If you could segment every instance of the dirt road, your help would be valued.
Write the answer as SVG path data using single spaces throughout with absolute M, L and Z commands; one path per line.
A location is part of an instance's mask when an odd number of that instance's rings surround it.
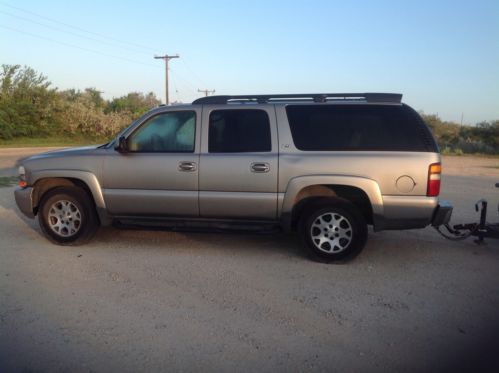
M 355 261 L 344 265 L 328 265 L 311 262 L 302 256 L 296 236 L 273 235 L 179 233 L 102 229 L 90 244 L 80 247 L 61 247 L 50 244 L 41 235 L 37 223 L 18 214 L 13 198 L 13 186 L 0 189 L 0 364 L 2 371 L 366 371 L 429 371 L 482 367 L 498 356 L 499 334 L 499 242 L 489 241 L 489 245 L 477 246 L 470 240 L 455 243 L 444 240 L 431 229 L 399 232 L 371 233 L 367 247 Z M 444 176 L 443 197 L 452 200 L 456 206 L 455 221 L 474 219 L 473 202 L 481 196 L 493 201 L 492 213 L 499 199 L 499 191 L 492 187 L 498 176 L 473 176 L 472 170 L 482 166 L 469 166 L 470 171 L 458 171 L 462 163 L 445 157 L 443 167 L 458 169 Z M 0 169 L 11 169 L 20 153 L 4 158 L 0 150 Z

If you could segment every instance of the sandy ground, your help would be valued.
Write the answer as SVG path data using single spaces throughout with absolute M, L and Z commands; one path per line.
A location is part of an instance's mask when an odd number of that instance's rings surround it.
M 442 163 L 444 174 L 448 175 L 469 176 L 476 176 L 495 177 L 499 183 L 499 157 L 494 157 L 486 158 L 488 157 L 465 156 L 443 156 Z
M 0 371 L 341 371 L 430 371 L 491 369 L 499 351 L 499 241 L 489 241 L 487 245 L 476 246 L 471 239 L 456 243 L 444 240 L 431 228 L 411 231 L 371 233 L 366 249 L 352 262 L 342 265 L 317 264 L 303 257 L 297 237 L 281 235 L 182 233 L 102 229 L 89 245 L 78 247 L 61 247 L 50 244 L 41 235 L 36 222 L 19 215 L 13 199 L 13 187 L 0 189 Z M 473 220 L 476 215 L 471 208 L 477 198 L 486 197 L 491 201 L 494 220 L 499 220 L 495 207 L 499 199 L 499 192 L 492 185 L 499 180 L 496 169 L 497 159 L 444 157 L 443 197 L 452 200 L 456 207 L 454 221 Z M 0 169 L 11 169 L 23 152 L 0 151 Z

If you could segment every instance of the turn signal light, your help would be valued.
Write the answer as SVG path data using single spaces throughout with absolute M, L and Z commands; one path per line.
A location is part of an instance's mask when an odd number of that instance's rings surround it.
M 427 196 L 431 197 L 435 197 L 439 195 L 440 191 L 441 179 L 441 164 L 439 163 L 434 163 L 429 166 L 428 178 L 427 191 Z

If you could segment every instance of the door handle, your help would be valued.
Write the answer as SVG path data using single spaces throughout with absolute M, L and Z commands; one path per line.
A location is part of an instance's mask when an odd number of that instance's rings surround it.
M 264 173 L 269 172 L 270 168 L 269 164 L 267 163 L 252 163 L 251 166 L 251 171 L 257 173 Z
M 178 166 L 178 170 L 184 172 L 191 172 L 196 171 L 196 164 L 195 162 L 181 161 Z

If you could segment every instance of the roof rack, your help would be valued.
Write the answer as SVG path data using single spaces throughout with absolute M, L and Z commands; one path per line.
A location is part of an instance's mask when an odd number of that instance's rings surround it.
M 331 101 L 365 101 L 369 103 L 400 103 L 402 98 L 402 94 L 390 93 L 318 93 L 314 94 L 281 94 L 259 95 L 222 95 L 202 97 L 193 101 L 192 104 L 217 104 L 240 103 L 266 103 L 284 101 L 310 101 L 320 103 Z

